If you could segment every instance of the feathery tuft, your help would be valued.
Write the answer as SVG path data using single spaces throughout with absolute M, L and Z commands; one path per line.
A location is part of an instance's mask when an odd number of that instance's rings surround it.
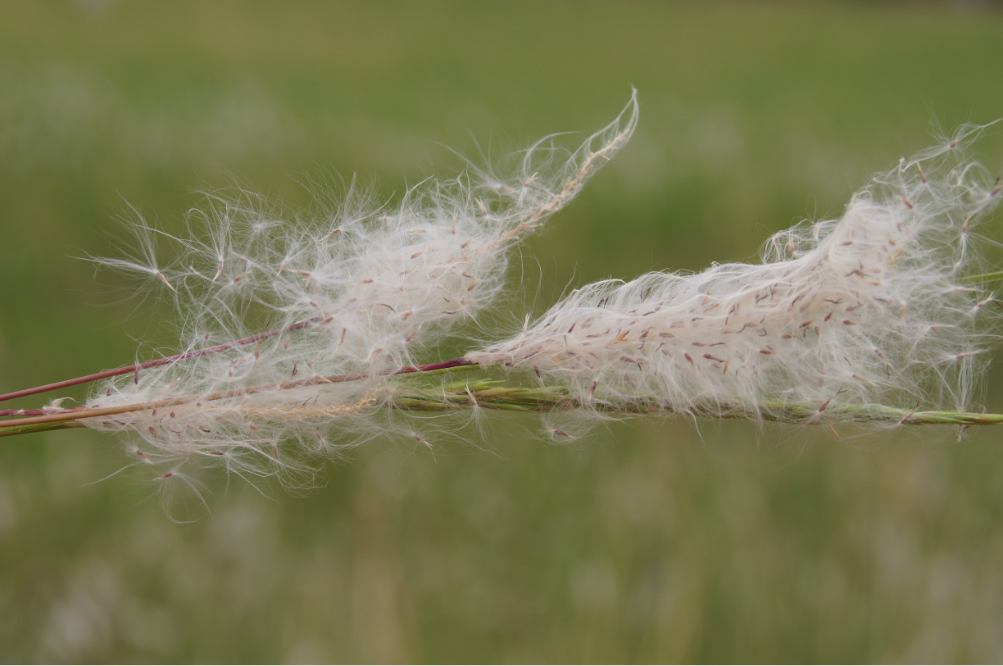
M 141 462 L 223 464 L 236 473 L 269 474 L 277 470 L 295 469 L 300 456 L 287 454 L 288 442 L 299 441 L 298 451 L 318 452 L 351 444 L 379 430 L 373 413 L 393 397 L 376 389 L 384 377 L 414 364 L 416 352 L 427 342 L 436 342 L 452 325 L 478 316 L 502 290 L 509 248 L 540 227 L 577 195 L 588 179 L 628 141 L 638 120 L 637 92 L 616 119 L 569 154 L 547 136 L 523 152 L 514 173 L 476 172 L 443 182 L 430 179 L 408 190 L 397 207 L 381 207 L 354 183 L 334 213 L 319 219 L 288 219 L 266 212 L 250 194 L 233 200 L 212 196 L 210 209 L 192 212 L 193 237 L 179 241 L 184 249 L 181 268 L 158 266 L 152 240 L 160 233 L 139 225 L 144 258 L 106 260 L 104 264 L 142 274 L 175 297 L 181 312 L 184 361 L 138 371 L 127 380 L 109 381 L 95 391 L 87 409 L 147 405 L 136 411 L 82 420 L 89 428 L 136 433 L 154 449 L 142 454 Z M 254 342 L 229 345 L 213 354 L 199 355 L 200 349 L 254 335 Z M 266 312 L 274 333 L 262 335 L 252 327 Z
M 581 405 L 642 404 L 678 412 L 767 415 L 772 408 L 794 403 L 815 404 L 819 415 L 834 405 L 880 403 L 910 409 L 921 407 L 967 409 L 1000 323 L 1001 306 L 978 285 L 962 281 L 980 264 L 973 229 L 1001 200 L 999 182 L 990 180 L 980 166 L 966 159 L 961 146 L 981 129 L 967 126 L 951 139 L 900 164 L 855 194 L 841 219 L 802 224 L 773 236 L 763 247 L 761 264 L 718 264 L 698 274 L 650 273 L 630 282 L 607 280 L 578 289 L 517 337 L 466 356 L 471 362 L 533 370 L 547 383 L 568 387 Z

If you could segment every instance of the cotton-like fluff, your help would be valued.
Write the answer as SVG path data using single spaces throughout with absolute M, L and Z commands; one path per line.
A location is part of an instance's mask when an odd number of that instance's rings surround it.
M 512 174 L 476 170 L 446 182 L 429 179 L 408 190 L 399 205 L 390 209 L 373 204 L 373 197 L 353 185 L 333 214 L 314 219 L 291 218 L 264 212 L 253 197 L 215 198 L 209 211 L 194 211 L 192 238 L 182 240 L 181 258 L 172 269 L 158 266 L 152 240 L 162 234 L 139 225 L 144 260 L 102 260 L 105 265 L 146 275 L 163 291 L 176 298 L 184 324 L 182 353 L 198 354 L 201 349 L 258 334 L 259 340 L 154 368 L 102 385 L 86 406 L 92 409 L 143 404 L 142 410 L 82 421 L 91 428 L 134 431 L 152 446 L 133 450 L 140 461 L 177 464 L 222 461 L 233 471 L 263 474 L 296 466 L 283 443 L 298 440 L 311 450 L 336 448 L 353 442 L 359 431 L 375 433 L 373 413 L 385 398 L 379 389 L 382 378 L 414 363 L 416 350 L 441 338 L 451 325 L 477 317 L 501 291 L 507 264 L 507 250 L 571 201 L 588 179 L 626 143 L 636 125 L 638 109 L 635 93 L 619 117 L 572 152 L 559 148 L 553 137 L 544 138 L 517 156 Z
M 742 414 L 775 419 L 797 404 L 802 414 L 852 419 L 854 411 L 833 407 L 877 403 L 909 409 L 950 408 L 967 411 L 1000 319 L 1001 305 L 976 282 L 963 280 L 981 265 L 971 229 L 1000 201 L 1000 184 L 963 156 L 959 143 L 979 130 L 967 127 L 952 139 L 900 164 L 855 194 L 839 220 L 800 224 L 769 239 L 762 252 L 762 264 L 719 264 L 697 274 L 651 273 L 627 283 L 609 279 L 577 290 L 516 337 L 467 356 L 472 361 L 534 371 L 544 382 L 568 387 L 576 404 L 584 408 L 657 409 L 704 415 Z

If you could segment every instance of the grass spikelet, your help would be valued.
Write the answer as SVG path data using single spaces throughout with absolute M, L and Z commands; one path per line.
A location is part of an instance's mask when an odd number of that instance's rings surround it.
M 172 269 L 157 263 L 156 240 L 167 236 L 139 222 L 140 258 L 100 260 L 106 265 L 149 277 L 178 302 L 184 345 L 177 362 L 134 368 L 134 381 L 97 384 L 84 410 L 99 413 L 79 421 L 87 427 L 136 435 L 171 464 L 222 465 L 241 475 L 300 474 L 311 455 L 357 443 L 366 433 L 378 431 L 379 393 L 390 390 L 384 378 L 412 366 L 423 344 L 438 340 L 452 325 L 473 319 L 501 293 L 510 248 L 570 202 L 590 177 L 626 143 L 637 123 L 637 93 L 616 120 L 590 137 L 574 152 L 560 148 L 553 137 L 545 137 L 519 154 L 511 174 L 486 167 L 444 182 L 430 179 L 408 190 L 396 207 L 376 205 L 372 194 L 353 181 L 332 213 L 315 218 L 284 218 L 251 194 L 207 195 L 208 208 L 190 212 L 190 238 L 176 239 L 182 254 Z M 273 331 L 261 335 L 260 321 L 268 319 Z M 218 344 L 205 354 L 210 341 L 238 341 Z M 299 454 L 285 452 L 296 441 Z
M 963 147 L 981 128 L 965 127 L 957 135 L 878 176 L 852 198 L 841 219 L 804 223 L 775 235 L 763 245 L 761 264 L 718 264 L 698 274 L 650 273 L 630 282 L 606 280 L 581 288 L 510 340 L 467 355 L 467 359 L 482 365 L 501 364 L 542 374 L 548 385 L 566 386 L 581 405 L 645 405 L 676 412 L 726 415 L 737 407 L 771 419 L 786 412 L 786 404 L 813 405 L 830 419 L 853 418 L 852 412 L 832 409 L 838 405 L 880 404 L 910 409 L 969 409 L 988 355 L 982 353 L 996 341 L 1001 312 L 991 294 L 965 280 L 980 266 L 979 242 L 972 229 L 998 205 L 994 180 L 964 154 Z

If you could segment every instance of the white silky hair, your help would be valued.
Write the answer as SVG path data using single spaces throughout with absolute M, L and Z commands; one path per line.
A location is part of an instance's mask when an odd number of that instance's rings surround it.
M 170 465 L 166 478 L 180 474 L 181 463 L 221 463 L 238 474 L 267 475 L 278 471 L 312 473 L 288 449 L 312 452 L 336 450 L 380 431 L 375 412 L 387 401 L 383 377 L 415 363 L 418 350 L 441 339 L 452 325 L 477 318 L 503 290 L 509 249 L 571 201 L 588 179 L 628 141 L 638 121 L 637 91 L 618 117 L 571 152 L 560 147 L 554 136 L 545 137 L 517 155 L 512 173 L 473 169 L 451 181 L 428 179 L 408 190 L 395 208 L 375 205 L 373 196 L 353 184 L 332 214 L 318 218 L 288 218 L 267 212 L 254 196 L 212 197 L 210 209 L 191 212 L 192 237 L 181 240 L 181 259 L 174 268 L 159 266 L 154 241 L 166 235 L 137 222 L 142 258 L 101 260 L 107 266 L 140 274 L 177 300 L 182 323 L 182 354 L 263 332 L 255 326 L 269 314 L 269 328 L 289 331 L 211 354 L 147 369 L 97 387 L 86 406 L 93 409 L 153 403 L 154 408 L 82 420 L 89 428 L 136 433 L 149 447 L 131 446 L 138 461 Z M 324 377 L 354 375 L 354 382 L 331 383 Z
M 606 280 L 580 288 L 515 337 L 465 357 L 480 364 L 534 371 L 545 384 L 567 387 L 581 408 L 638 405 L 685 413 L 770 417 L 792 403 L 813 405 L 819 416 L 832 405 L 877 403 L 905 408 L 970 410 L 1001 319 L 1001 304 L 979 284 L 962 280 L 984 265 L 972 228 L 992 211 L 1001 198 L 999 178 L 994 182 L 978 164 L 968 160 L 962 146 L 982 129 L 970 126 L 962 128 L 952 137 L 878 176 L 853 196 L 841 219 L 803 223 L 773 236 L 763 247 L 761 264 L 718 264 L 696 274 L 653 272 L 630 282 Z

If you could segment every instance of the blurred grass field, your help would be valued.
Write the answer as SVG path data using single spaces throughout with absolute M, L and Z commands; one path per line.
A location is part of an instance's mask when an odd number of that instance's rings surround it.
M 834 216 L 869 175 L 930 144 L 935 128 L 1003 119 L 1003 13 L 987 6 L 609 2 L 423 3 L 79 2 L 0 2 L 0 392 L 117 366 L 171 347 L 170 307 L 126 298 L 135 285 L 71 257 L 109 254 L 132 206 L 167 230 L 180 230 L 199 190 L 239 183 L 296 206 L 310 205 L 308 182 L 353 174 L 378 179 L 388 196 L 432 173 L 449 176 L 464 165 L 446 146 L 481 162 L 554 131 L 594 131 L 617 114 L 635 84 L 641 93 L 641 123 L 632 142 L 549 227 L 526 245 L 512 278 L 530 283 L 508 323 L 549 306 L 563 290 L 608 276 L 629 278 L 652 269 L 701 269 L 710 262 L 749 259 L 766 236 L 803 218 Z M 91 432 L 58 432 L 1 440 L 0 480 L 0 661 L 153 662 L 401 661 L 750 661 L 1003 661 L 1003 430 L 982 429 L 958 443 L 952 428 L 880 434 L 723 423 L 644 419 L 602 430 L 590 439 L 559 448 L 537 437 L 534 419 L 500 419 L 482 436 L 472 429 L 435 443 L 435 455 L 404 442 L 374 441 L 329 466 L 326 486 L 301 497 L 265 483 L 265 497 L 239 480 L 209 479 L 211 515 L 189 526 L 167 521 L 150 480 L 132 470 L 89 486 L 127 462 L 118 441 Z M 1003 172 L 1003 129 L 996 125 L 976 147 L 991 170 Z M 1003 412 L 1003 372 L 989 381 L 987 408 Z M 1003 241 L 998 219 L 983 232 Z

